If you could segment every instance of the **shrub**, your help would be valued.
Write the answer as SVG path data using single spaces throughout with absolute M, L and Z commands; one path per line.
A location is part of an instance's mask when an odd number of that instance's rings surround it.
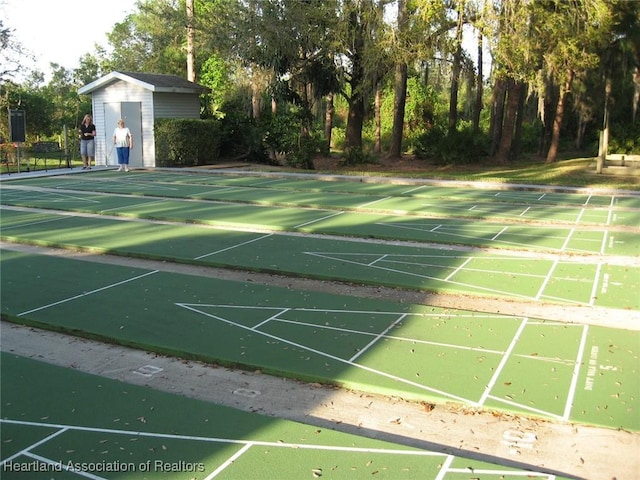
M 635 123 L 615 124 L 611 125 L 608 147 L 609 153 L 630 154 L 640 154 L 640 122 Z
M 438 163 L 447 164 L 463 164 L 476 163 L 481 157 L 488 155 L 488 139 L 486 135 L 481 133 L 474 133 L 471 128 L 465 128 L 461 130 L 449 133 L 436 126 L 416 139 L 414 146 L 414 152 L 418 158 L 428 158 L 433 160 Z
M 219 120 L 179 119 L 156 119 L 155 126 L 156 162 L 158 166 L 169 167 L 184 167 L 202 165 L 218 160 L 221 140 L 221 128 Z

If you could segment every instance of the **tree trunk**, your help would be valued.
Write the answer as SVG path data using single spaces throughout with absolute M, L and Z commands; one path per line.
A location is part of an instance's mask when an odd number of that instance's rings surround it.
M 483 106 L 483 36 L 481 31 L 478 31 L 477 46 L 477 61 L 478 65 L 477 69 L 476 86 L 476 96 L 473 115 L 473 131 L 476 133 L 480 131 L 480 117 Z
M 587 124 L 589 123 L 589 119 L 583 114 L 580 114 L 577 128 L 575 146 L 577 150 L 582 150 L 584 143 L 584 136 L 586 129 Z
M 406 102 L 407 86 L 407 67 L 406 63 L 396 64 L 394 86 L 394 102 L 393 125 L 390 149 L 389 148 L 388 158 L 393 158 L 397 159 L 401 158 L 402 152 L 402 143 L 404 128 L 404 122 Z
M 457 116 L 457 109 L 459 85 L 459 80 L 462 66 L 462 38 L 463 16 L 464 6 L 465 0 L 458 0 L 458 19 L 456 31 L 456 38 L 452 69 L 450 93 L 450 99 L 448 129 L 449 133 L 456 131 L 458 114 Z
M 551 142 L 545 163 L 551 163 L 556 162 L 559 145 L 560 135 L 564 113 L 564 109 L 566 97 L 570 92 L 575 73 L 572 69 L 567 69 L 566 73 L 565 84 L 560 90 L 560 94 L 553 123 Z
M 327 143 L 327 152 L 330 152 L 331 148 L 332 134 L 333 123 L 334 109 L 334 93 L 329 93 L 326 98 L 326 108 L 324 128 L 324 136 Z
M 352 13 L 349 19 L 350 29 L 353 33 L 353 52 L 351 58 L 352 68 L 350 82 L 351 94 L 348 100 L 349 107 L 345 137 L 345 149 L 348 151 L 354 149 L 358 150 L 362 148 L 362 131 L 364 122 L 365 106 L 365 70 L 363 57 L 365 44 L 363 28 L 356 15 Z
M 601 175 L 608 151 L 609 129 L 609 106 L 612 87 L 612 78 L 611 69 L 606 70 L 605 86 L 604 109 L 603 128 L 600 134 L 598 158 L 596 165 L 596 172 Z
M 632 123 L 635 123 L 638 109 L 638 105 L 640 104 L 640 66 L 636 66 L 633 75 L 634 90 L 632 110 Z
M 517 115 L 514 136 L 511 148 L 511 158 L 514 162 L 519 159 L 521 151 L 524 115 L 527 91 L 527 86 L 525 83 L 521 83 L 517 111 Z
M 187 52 L 186 50 L 187 58 L 187 79 L 192 82 L 196 82 L 195 65 L 194 42 L 195 32 L 193 24 L 194 20 L 194 0 L 186 0 L 186 8 L 187 24 L 186 28 Z
M 361 94 L 357 94 L 350 99 L 345 138 L 347 150 L 354 149 L 358 149 L 362 147 L 362 134 L 365 108 L 364 101 Z
M 374 153 L 381 153 L 381 112 L 382 94 L 382 90 L 379 82 L 376 87 L 374 102 L 374 112 L 375 130 L 375 134 Z
M 401 158 L 402 152 L 402 144 L 404 128 L 404 121 L 406 104 L 407 86 L 407 63 L 401 60 L 398 60 L 395 67 L 394 82 L 394 100 L 393 123 L 390 148 L 387 157 L 393 159 L 397 159 Z M 400 40 L 398 45 L 399 49 L 403 49 L 403 43 L 407 26 L 407 6 L 405 0 L 398 0 L 397 14 L 398 36 Z
M 497 153 L 494 160 L 499 164 L 504 164 L 508 163 L 511 149 L 516 121 L 518 107 L 522 83 L 518 82 L 510 78 L 507 81 L 507 104 Z
M 492 116 L 490 130 L 489 134 L 491 139 L 490 154 L 492 156 L 496 154 L 499 145 L 502 132 L 502 127 L 504 115 L 504 107 L 506 92 L 506 82 L 504 78 L 498 78 L 494 85 L 492 107 Z

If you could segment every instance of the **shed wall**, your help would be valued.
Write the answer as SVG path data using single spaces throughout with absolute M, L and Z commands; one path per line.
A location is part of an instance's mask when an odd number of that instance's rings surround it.
M 193 118 L 198 119 L 200 110 L 200 101 L 198 95 L 191 94 L 165 93 L 160 92 L 153 95 L 154 103 L 154 118 Z
M 200 98 L 198 93 L 186 93 L 154 92 L 135 83 L 124 80 L 118 80 L 92 91 L 92 102 L 94 123 L 97 131 L 96 144 L 96 164 L 104 166 L 112 144 L 111 138 L 116 125 L 106 125 L 106 122 L 113 123 L 112 105 L 128 102 L 138 102 L 140 106 L 142 135 L 137 140 L 134 136 L 134 146 L 139 143 L 142 147 L 142 167 L 155 167 L 156 163 L 155 154 L 154 118 L 189 118 L 198 119 L 200 115 Z M 108 103 L 111 118 L 105 119 L 105 107 Z M 110 164 L 112 164 L 115 153 L 111 151 Z
M 140 102 L 141 108 L 142 139 L 134 139 L 134 142 L 141 142 L 142 148 L 142 167 L 155 167 L 154 112 L 153 97 L 152 92 L 136 85 L 122 81 L 117 81 L 103 89 L 99 89 L 93 92 L 93 97 L 92 101 L 94 122 L 98 133 L 96 147 L 96 164 L 105 165 L 105 159 L 108 152 L 108 142 L 111 138 L 116 125 L 105 125 L 104 104 L 110 103 L 133 102 Z

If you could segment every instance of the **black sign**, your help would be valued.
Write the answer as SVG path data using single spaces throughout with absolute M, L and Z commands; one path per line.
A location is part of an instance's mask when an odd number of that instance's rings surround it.
M 9 112 L 10 138 L 10 142 L 26 142 L 26 119 L 24 110 L 10 109 Z

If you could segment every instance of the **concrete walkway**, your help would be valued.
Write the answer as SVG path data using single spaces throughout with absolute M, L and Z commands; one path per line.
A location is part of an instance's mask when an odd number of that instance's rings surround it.
M 509 415 L 481 412 L 454 406 L 437 406 L 414 403 L 398 399 L 298 382 L 253 372 L 238 371 L 144 352 L 2 322 L 0 326 L 0 344 L 3 351 L 125 382 L 248 411 L 429 450 L 517 467 L 568 473 L 580 478 L 610 480 L 637 479 L 640 475 L 640 433 L 534 420 Z M 150 366 L 159 373 L 150 376 L 140 375 L 140 367 Z

